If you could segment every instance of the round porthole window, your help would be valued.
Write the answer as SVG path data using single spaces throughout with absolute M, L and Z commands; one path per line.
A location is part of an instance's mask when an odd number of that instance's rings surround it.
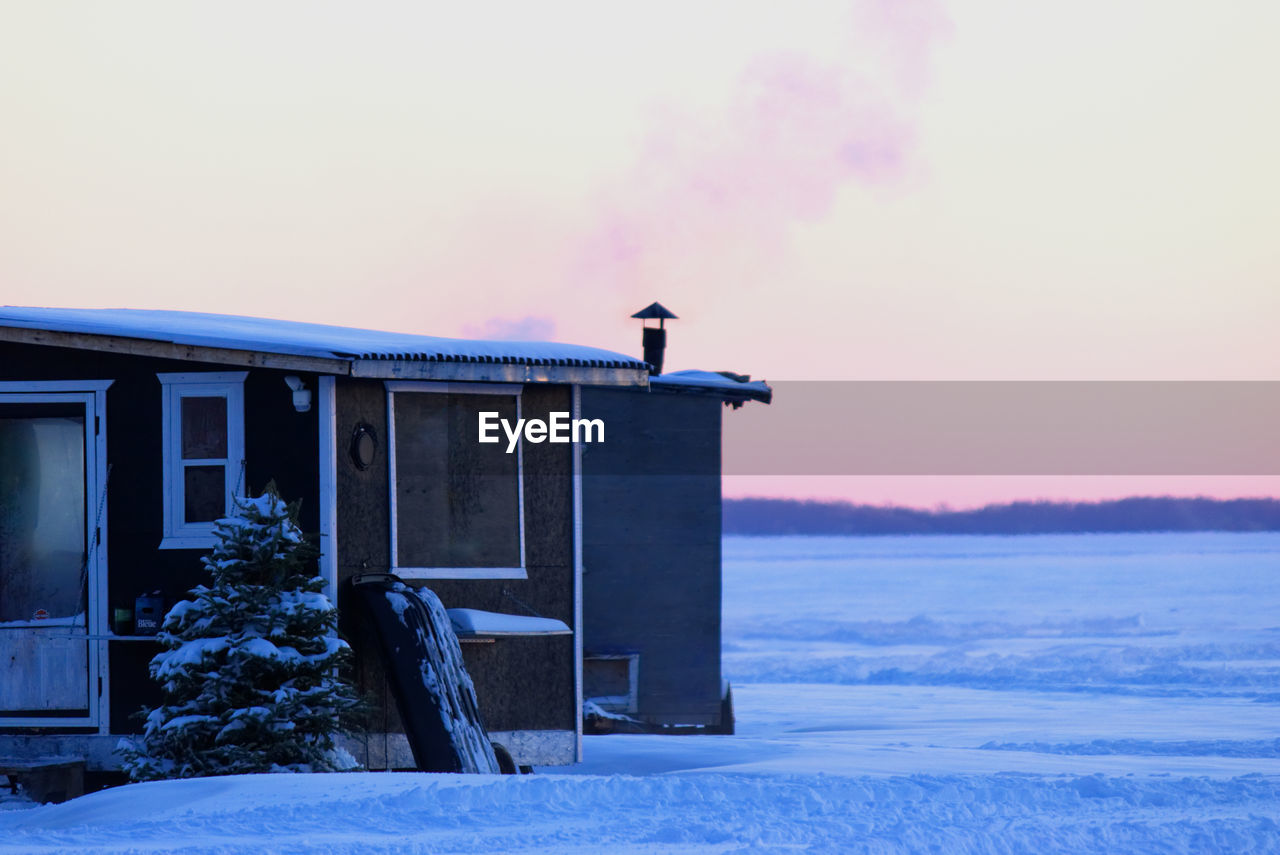
M 354 428 L 349 451 L 352 461 L 358 470 L 366 470 L 373 464 L 376 458 L 377 444 L 376 432 L 372 426 L 362 422 Z

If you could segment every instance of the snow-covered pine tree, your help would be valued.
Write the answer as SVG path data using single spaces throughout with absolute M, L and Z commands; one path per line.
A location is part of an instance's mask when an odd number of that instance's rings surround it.
M 361 705 L 354 687 L 340 676 L 350 654 L 346 643 L 335 636 L 337 611 L 323 592 L 323 580 L 311 571 L 315 553 L 294 522 L 296 509 L 285 505 L 271 485 L 261 497 L 237 501 L 234 516 L 216 522 L 217 545 L 202 563 L 212 575 L 212 585 L 196 587 L 167 613 L 158 640 L 168 648 L 150 662 L 150 675 L 162 684 L 163 704 L 146 712 L 144 735 L 122 747 L 127 772 L 136 780 L 287 771 L 337 771 L 357 768 L 352 756 L 335 745 L 336 735 L 349 732 Z

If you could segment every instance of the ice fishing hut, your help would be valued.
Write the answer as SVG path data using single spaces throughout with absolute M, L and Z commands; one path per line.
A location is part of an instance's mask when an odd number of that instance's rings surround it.
M 205 580 L 199 559 L 213 544 L 212 521 L 227 514 L 234 496 L 255 493 L 273 479 L 282 497 L 302 500 L 301 526 L 320 536 L 320 570 L 333 589 L 352 575 L 383 571 L 432 588 L 448 607 L 473 610 L 462 644 L 487 728 L 520 765 L 570 763 L 579 758 L 581 742 L 581 444 L 519 441 L 516 451 L 475 442 L 478 411 L 493 411 L 511 420 L 580 410 L 583 388 L 644 388 L 649 370 L 639 359 L 593 348 L 551 343 L 466 341 L 262 319 L 163 311 L 0 308 L 0 757 L 84 757 L 91 771 L 117 769 L 117 736 L 138 730 L 133 713 L 159 698 L 146 666 L 158 648 L 145 621 Z M 379 701 L 376 722 L 349 748 L 371 768 L 411 768 L 413 763 L 369 626 L 353 625 L 344 612 L 344 629 L 357 653 L 359 683 Z
M 584 387 L 581 396 L 583 417 L 602 419 L 614 436 L 626 437 L 626 441 L 590 446 L 583 449 L 584 657 L 584 698 L 589 701 L 590 721 L 601 729 L 733 732 L 732 696 L 721 672 L 721 443 L 724 412 L 750 401 L 770 403 L 773 392 L 767 384 L 730 372 L 688 371 L 662 373 L 666 340 L 665 321 L 677 316 L 656 302 L 632 317 L 658 321 L 659 326 L 644 326 L 644 358 L 651 371 L 648 387 Z

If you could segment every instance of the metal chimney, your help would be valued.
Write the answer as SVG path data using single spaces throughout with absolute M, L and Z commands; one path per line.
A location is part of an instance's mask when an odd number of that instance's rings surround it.
M 657 375 L 662 373 L 666 340 L 666 334 L 664 324 L 666 319 L 677 319 L 676 315 L 656 301 L 630 317 L 642 320 L 642 332 L 643 359 L 652 366 L 651 374 Z M 659 319 L 659 327 L 653 328 L 643 325 L 644 320 Z

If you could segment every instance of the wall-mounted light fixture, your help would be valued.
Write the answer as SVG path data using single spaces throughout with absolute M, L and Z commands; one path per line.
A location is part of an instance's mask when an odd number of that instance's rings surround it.
M 295 410 L 300 413 L 308 412 L 311 408 L 312 392 L 308 389 L 303 381 L 297 375 L 289 375 L 284 378 L 285 382 L 292 391 L 292 399 Z

